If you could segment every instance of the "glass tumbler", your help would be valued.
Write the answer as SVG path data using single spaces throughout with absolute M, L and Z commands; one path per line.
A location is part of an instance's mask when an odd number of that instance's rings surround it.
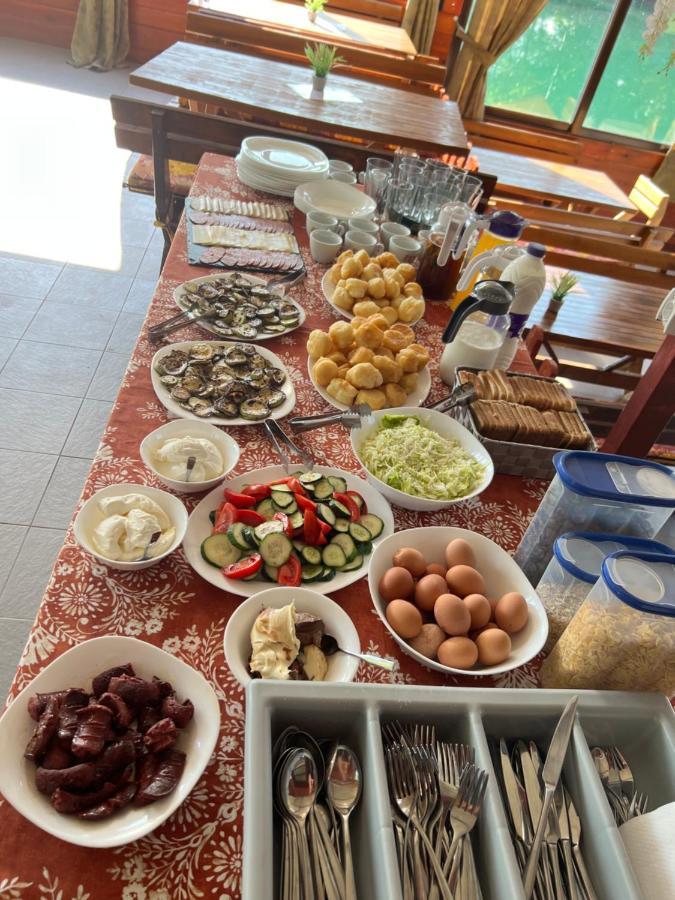
M 385 197 L 387 185 L 390 181 L 393 168 L 392 163 L 383 159 L 372 157 L 367 160 L 366 169 L 364 179 L 364 191 L 376 202 L 376 216 L 381 217 L 384 209 Z
M 391 180 L 388 184 L 385 197 L 385 218 L 391 221 L 407 225 L 413 208 L 417 187 L 411 180 Z

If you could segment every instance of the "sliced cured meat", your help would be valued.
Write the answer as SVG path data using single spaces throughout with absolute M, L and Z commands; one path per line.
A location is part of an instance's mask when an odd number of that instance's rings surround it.
M 200 262 L 209 265 L 219 262 L 223 256 L 224 252 L 224 248 L 220 247 L 208 247 L 201 252 L 199 259 Z
M 189 213 L 189 219 L 195 224 L 203 225 L 204 224 L 208 224 L 211 217 L 208 213 L 192 210 Z

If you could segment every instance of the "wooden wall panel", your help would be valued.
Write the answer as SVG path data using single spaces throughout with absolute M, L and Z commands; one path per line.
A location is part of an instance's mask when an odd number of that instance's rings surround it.
M 0 35 L 62 47 L 69 47 L 74 26 L 79 0 L 0 0 Z
M 183 37 L 185 33 L 185 27 L 187 0 L 130 0 L 129 24 L 131 45 L 130 58 L 137 62 L 145 62 Z

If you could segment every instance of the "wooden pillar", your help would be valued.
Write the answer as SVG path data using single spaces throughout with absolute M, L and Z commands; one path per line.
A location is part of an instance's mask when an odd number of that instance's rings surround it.
M 620 454 L 637 457 L 645 457 L 675 411 L 675 335 L 665 336 L 664 342 L 654 357 L 648 370 L 640 380 L 631 397 L 612 428 L 602 447 L 603 452 Z

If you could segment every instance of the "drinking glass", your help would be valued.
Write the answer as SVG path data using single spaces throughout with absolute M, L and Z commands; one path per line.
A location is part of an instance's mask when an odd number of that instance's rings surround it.
M 419 155 L 416 150 L 410 148 L 400 147 L 394 152 L 393 166 L 393 170 L 392 174 L 394 178 L 398 178 L 399 169 L 402 162 L 406 160 L 419 159 Z
M 483 189 L 481 180 L 477 177 L 468 175 L 467 170 L 460 170 L 461 172 L 457 180 L 457 195 L 454 199 L 467 204 L 475 208 L 476 205 L 482 194 Z
M 385 193 L 387 185 L 390 179 L 393 168 L 392 163 L 383 159 L 373 157 L 367 159 L 366 168 L 364 179 L 364 186 L 365 192 L 376 202 L 376 216 L 381 217 L 383 212 L 385 201 Z
M 407 225 L 412 210 L 417 188 L 415 184 L 408 180 L 392 179 L 388 184 L 385 197 L 385 216 L 389 221 L 398 222 L 402 224 Z

